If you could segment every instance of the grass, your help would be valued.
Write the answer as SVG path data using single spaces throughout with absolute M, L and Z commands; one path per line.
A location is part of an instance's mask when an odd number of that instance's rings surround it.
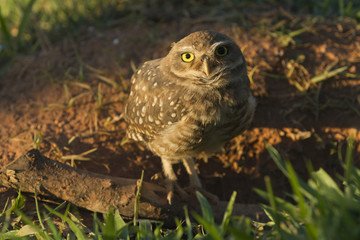
M 358 168 L 354 167 L 353 163 L 353 149 L 354 145 L 353 138 L 349 138 L 345 160 L 342 164 L 344 169 L 344 175 L 335 180 L 322 169 L 314 171 L 309 163 L 308 167 L 311 176 L 307 183 L 299 179 L 290 163 L 282 160 L 278 152 L 273 147 L 267 146 L 270 154 L 284 174 L 288 177 L 293 192 L 291 195 L 292 201 L 287 201 L 283 199 L 275 197 L 269 190 L 268 193 L 258 190 L 259 194 L 268 199 L 272 199 L 271 206 L 264 206 L 276 226 L 276 234 L 284 239 L 358 239 L 360 232 L 355 226 L 359 223 L 360 219 L 359 194 L 360 173 Z
M 94 0 L 84 0 L 80 1 L 66 0 L 2 0 L 0 8 L 0 67 L 5 65 L 18 54 L 28 54 L 33 52 L 40 48 L 47 48 L 51 42 L 55 41 L 63 36 L 71 36 L 79 34 L 79 30 L 87 26 L 108 26 L 112 24 L 111 22 L 129 12 L 126 6 L 126 1 L 104 0 L 100 1 Z
M 270 178 L 265 176 L 266 191 L 256 190 L 258 194 L 268 201 L 269 205 L 262 205 L 270 220 L 266 222 L 257 222 L 241 216 L 233 216 L 232 212 L 237 192 L 233 192 L 221 222 L 216 222 L 210 205 L 203 195 L 198 192 L 197 197 L 201 207 L 201 215 L 194 212 L 189 213 L 185 206 L 185 221 L 174 220 L 178 226 L 174 229 L 163 228 L 161 222 L 155 222 L 145 219 L 135 219 L 131 222 L 125 222 L 117 210 L 111 209 L 100 218 L 95 212 L 93 216 L 93 229 L 88 228 L 81 222 L 80 218 L 71 213 L 71 204 L 63 203 L 54 209 L 44 204 L 46 211 L 40 211 L 39 205 L 35 197 L 35 214 L 32 219 L 24 214 L 26 200 L 20 191 L 18 197 L 5 207 L 0 216 L 0 239 L 155 239 L 284 239 L 360 239 L 360 231 L 358 225 L 360 221 L 360 169 L 354 166 L 353 162 L 354 152 L 354 140 L 350 136 L 345 154 L 339 150 L 338 154 L 344 170 L 344 175 L 333 178 L 322 169 L 314 171 L 310 163 L 308 165 L 310 179 L 306 182 L 298 177 L 290 162 L 283 159 L 273 146 L 267 145 L 268 152 L 283 173 L 287 178 L 292 190 L 287 199 L 280 198 L 274 195 Z M 137 193 L 137 201 L 141 197 Z
M 148 220 L 134 218 L 134 221 L 126 223 L 121 217 L 117 210 L 110 209 L 108 213 L 103 215 L 102 219 L 98 218 L 96 213 L 94 213 L 93 224 L 93 230 L 91 230 L 81 223 L 81 221 L 70 212 L 71 205 L 63 203 L 54 210 L 45 204 L 46 212 L 40 212 L 36 198 L 35 199 L 37 220 L 33 221 L 23 213 L 25 202 L 23 195 L 19 192 L 18 196 L 13 202 L 11 206 L 0 214 L 2 220 L 0 224 L 1 230 L 0 235 L 0 239 L 102 239 L 181 239 L 186 231 L 188 239 L 193 239 L 193 233 L 196 229 L 195 238 L 200 239 L 205 236 L 211 239 L 223 239 L 228 233 L 231 224 L 237 223 L 243 223 L 244 218 L 231 220 L 231 216 L 232 208 L 235 201 L 236 193 L 233 194 L 230 201 L 221 224 L 215 224 L 213 215 L 209 204 L 205 198 L 199 193 L 196 193 L 202 207 L 202 216 L 192 213 L 197 220 L 204 225 L 203 229 L 190 221 L 189 214 L 186 214 L 185 225 L 176 218 L 177 227 L 175 230 L 163 229 L 161 223 Z M 236 236 L 244 233 L 239 233 L 239 229 L 232 228 Z M 250 225 L 250 221 L 246 220 L 246 225 Z M 10 226 L 14 229 L 9 230 Z M 62 209 L 66 206 L 65 210 Z
M 341 17 L 356 17 L 360 21 L 360 13 L 359 9 L 360 5 L 359 1 L 345 0 L 336 0 L 314 1 L 308 0 L 304 1 L 298 0 L 291 1 L 291 2 L 285 0 L 283 1 L 278 1 L 285 4 L 288 3 L 291 8 L 296 8 L 301 10 L 299 11 L 306 11 L 316 15 L 326 16 L 330 14 L 335 14 Z

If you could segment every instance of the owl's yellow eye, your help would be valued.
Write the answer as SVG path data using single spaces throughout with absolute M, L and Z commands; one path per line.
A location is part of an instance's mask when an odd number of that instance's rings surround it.
M 190 53 L 183 53 L 181 56 L 182 60 L 185 62 L 190 62 L 194 60 L 194 54 Z
M 227 47 L 223 46 L 220 46 L 216 48 L 215 53 L 216 55 L 222 57 L 227 55 L 228 51 Z

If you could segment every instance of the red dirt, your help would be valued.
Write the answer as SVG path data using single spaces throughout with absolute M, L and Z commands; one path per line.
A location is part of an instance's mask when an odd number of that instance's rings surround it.
M 201 29 L 211 29 L 226 33 L 234 39 L 243 50 L 248 66 L 249 72 L 255 68 L 251 87 L 258 101 L 258 105 L 252 127 L 242 135 L 229 142 L 222 151 L 209 158 L 207 163 L 202 159 L 198 159 L 197 166 L 205 189 L 217 195 L 221 200 L 228 200 L 233 190 L 238 192 L 237 202 L 256 203 L 263 201 L 252 188 L 264 188 L 264 176 L 269 175 L 277 195 L 289 190 L 287 181 L 266 151 L 265 141 L 274 146 L 284 158 L 289 159 L 300 176 L 306 179 L 308 175 L 305 163 L 310 160 L 315 169 L 322 167 L 331 174 L 343 173 L 337 154 L 338 149 L 344 151 L 350 132 L 355 133 L 355 165 L 360 165 L 360 131 L 356 132 L 360 127 L 360 31 L 352 21 L 334 22 L 319 20 L 307 32 L 295 37 L 296 43 L 283 48 L 277 38 L 269 33 L 276 22 L 274 14 L 294 31 L 310 20 L 306 18 L 291 19 L 279 13 L 260 12 L 256 15 L 246 15 L 247 27 L 243 27 L 239 18 L 208 18 L 187 19 L 186 25 L 174 20 L 166 23 L 130 25 L 123 21 L 116 29 L 101 30 L 90 28 L 73 40 L 66 38 L 31 56 L 18 57 L 11 69 L 0 80 L 0 167 L 13 160 L 32 148 L 33 136 L 41 133 L 43 139 L 39 150 L 48 157 L 71 164 L 64 156 L 80 154 L 96 147 L 97 151 L 88 155 L 89 161 L 75 161 L 76 167 L 99 173 L 132 178 L 140 178 L 141 171 L 145 169 L 145 181 L 161 174 L 161 164 L 159 158 L 135 144 L 120 145 L 126 127 L 125 123 L 116 119 L 122 112 L 128 91 L 122 87 L 116 88 L 100 80 L 99 75 L 115 81 L 121 86 L 123 82 L 129 88 L 132 71 L 131 61 L 137 66 L 145 61 L 166 55 L 171 43 L 194 31 Z M 336 68 L 347 66 L 346 74 L 341 74 L 325 81 L 321 84 L 314 84 L 305 92 L 300 92 L 294 85 L 296 81 L 302 84 L 314 76 L 324 72 L 331 63 Z M 305 55 L 305 60 L 297 65 L 292 79 L 270 77 L 262 72 L 285 76 L 291 64 L 300 55 Z M 58 107 L 66 104 L 65 83 L 72 97 L 86 92 L 90 93 L 75 100 L 71 107 Z M 17 194 L 13 191 L 0 188 L 0 208 L 8 198 Z M 182 185 L 187 185 L 187 175 L 180 165 L 176 167 Z M 104 105 L 99 109 L 94 93 L 99 91 L 100 84 Z M 84 63 L 84 82 L 78 76 L 81 63 Z M 92 92 L 75 84 L 79 82 L 89 84 Z M 260 21 L 272 19 L 274 24 L 266 23 L 262 31 Z M 69 143 L 74 136 L 78 137 Z

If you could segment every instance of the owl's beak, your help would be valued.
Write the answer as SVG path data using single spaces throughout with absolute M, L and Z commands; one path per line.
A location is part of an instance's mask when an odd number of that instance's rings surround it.
M 203 56 L 202 60 L 203 62 L 203 67 L 202 65 L 203 71 L 206 75 L 208 77 L 210 75 L 209 62 L 209 57 L 207 56 Z

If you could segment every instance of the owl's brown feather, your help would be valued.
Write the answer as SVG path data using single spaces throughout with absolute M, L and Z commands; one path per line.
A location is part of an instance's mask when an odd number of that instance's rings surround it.
M 166 177 L 173 182 L 177 179 L 171 167 L 171 163 L 182 161 L 186 167 L 193 183 L 200 186 L 198 178 L 191 159 L 202 152 L 210 153 L 219 149 L 225 142 L 243 132 L 249 125 L 253 117 L 256 103 L 250 92 L 249 81 L 246 71 L 245 59 L 236 43 L 224 34 L 208 31 L 202 31 L 191 34 L 173 45 L 172 49 L 166 57 L 150 61 L 143 64 L 132 77 L 132 87 L 124 115 L 128 125 L 128 137 L 135 140 L 144 142 L 153 153 L 161 157 Z M 181 58 L 183 54 L 188 52 L 194 55 L 193 60 L 186 62 Z M 226 55 L 216 53 L 219 46 L 224 48 L 220 51 Z

